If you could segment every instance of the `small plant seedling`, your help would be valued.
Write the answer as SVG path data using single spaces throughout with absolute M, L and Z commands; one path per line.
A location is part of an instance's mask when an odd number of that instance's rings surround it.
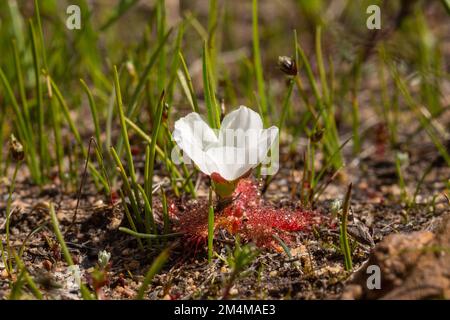
M 247 244 L 241 245 L 239 237 L 236 237 L 234 249 L 227 247 L 228 254 L 226 258 L 224 258 L 219 255 L 217 256 L 226 263 L 231 270 L 231 272 L 224 288 L 222 297 L 225 301 L 229 297 L 230 291 L 238 277 L 242 275 L 242 274 L 258 255 L 259 253 L 255 246 L 251 244 Z

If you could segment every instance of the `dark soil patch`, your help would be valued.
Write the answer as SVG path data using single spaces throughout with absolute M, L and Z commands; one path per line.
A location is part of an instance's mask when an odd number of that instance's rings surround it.
M 58 186 L 47 186 L 42 189 L 30 186 L 25 178 L 20 178 L 13 203 L 14 213 L 11 220 L 11 244 L 17 250 L 26 242 L 23 258 L 30 273 L 35 277 L 46 297 L 52 299 L 58 298 L 79 299 L 76 286 L 57 246 L 51 246 L 56 242 L 51 228 L 47 204 L 51 200 L 56 202 L 59 220 L 72 256 L 80 268 L 83 279 L 88 279 L 97 261 L 97 255 L 102 249 L 111 252 L 111 266 L 109 274 L 109 284 L 104 289 L 105 299 L 125 299 L 134 297 L 146 271 L 159 250 L 156 245 L 153 252 L 143 252 L 138 249 L 135 239 L 119 231 L 118 226 L 127 226 L 120 202 L 113 206 L 102 200 L 105 196 L 95 193 L 93 186 L 82 193 L 90 195 L 83 197 L 75 225 L 71 226 L 76 202 L 76 193 L 63 193 Z M 245 272 L 237 279 L 230 292 L 232 298 L 281 299 L 285 298 L 304 299 L 338 298 L 343 291 L 349 274 L 343 268 L 343 258 L 339 250 L 339 230 L 331 225 L 316 225 L 314 232 L 307 230 L 290 233 L 291 238 L 290 247 L 292 259 L 281 248 L 262 246 L 258 256 Z M 420 193 L 420 203 L 410 209 L 398 203 L 399 194 L 392 162 L 362 159 L 357 169 L 350 166 L 345 175 L 335 182 L 317 203 L 313 211 L 332 221 L 330 210 L 331 200 L 324 199 L 342 198 L 347 180 L 352 180 L 355 186 L 352 201 L 352 226 L 362 225 L 369 230 L 374 242 L 378 243 L 390 234 L 405 233 L 433 228 L 440 216 L 449 211 L 447 200 L 439 194 L 443 186 L 437 180 L 444 175 L 450 176 L 450 169 L 444 166 L 436 166 L 427 177 Z M 206 262 L 204 242 L 197 247 L 187 248 L 182 238 L 175 241 L 170 260 L 161 273 L 155 277 L 146 297 L 152 299 L 198 299 L 221 298 L 225 284 L 230 274 L 229 268 L 217 257 L 210 265 Z M 265 198 L 279 206 L 288 207 L 297 204 L 290 196 L 293 177 L 282 170 L 269 187 Z M 215 251 L 222 256 L 227 256 L 227 246 L 232 247 L 234 242 L 233 235 L 226 232 L 218 232 L 215 241 Z M 362 241 L 356 247 L 353 256 L 355 271 L 369 258 L 370 245 Z M 424 162 L 413 157 L 414 164 L 407 169 L 407 180 L 423 170 Z M 10 289 L 10 280 L 3 271 L 0 281 L 0 296 L 6 297 Z M 2 198 L 7 198 L 6 185 L 2 183 L 1 190 Z M 425 201 L 434 195 L 438 195 L 433 204 Z M 5 215 L 0 217 L 0 226 L 4 229 Z M 31 233 L 40 226 L 44 226 L 39 231 Z M 357 175 L 362 167 L 364 175 Z M 4 204 L 0 209 L 4 212 Z

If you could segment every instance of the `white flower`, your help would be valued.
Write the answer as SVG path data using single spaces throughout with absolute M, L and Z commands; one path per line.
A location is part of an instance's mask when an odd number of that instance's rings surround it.
M 241 107 L 225 116 L 219 130 L 211 129 L 198 113 L 193 112 L 175 122 L 173 137 L 178 146 L 198 167 L 201 171 L 208 175 L 216 174 L 228 181 L 234 181 L 241 177 L 258 165 L 266 160 L 268 152 L 278 137 L 278 128 L 274 126 L 265 130 L 260 115 L 252 110 L 244 106 Z

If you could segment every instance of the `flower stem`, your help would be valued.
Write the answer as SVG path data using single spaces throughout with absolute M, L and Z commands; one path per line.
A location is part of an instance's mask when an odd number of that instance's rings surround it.
M 213 254 L 213 248 L 214 228 L 214 208 L 212 202 L 212 189 L 210 189 L 209 196 L 209 201 L 208 222 L 208 262 L 209 264 L 212 260 Z

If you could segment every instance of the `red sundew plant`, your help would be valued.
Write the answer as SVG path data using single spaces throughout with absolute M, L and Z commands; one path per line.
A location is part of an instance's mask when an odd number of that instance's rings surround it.
M 190 245 L 194 245 L 195 251 L 197 251 L 198 247 L 206 242 L 208 235 L 208 201 L 195 201 L 195 204 L 182 205 L 178 205 L 175 203 L 171 203 L 168 208 L 169 217 L 170 217 L 174 224 L 174 230 L 184 233 L 186 241 Z
M 265 202 L 255 182 L 248 179 L 243 179 L 239 181 L 233 196 L 233 201 L 223 209 L 215 212 L 215 230 L 224 229 L 233 234 L 239 235 L 243 240 L 253 242 L 259 246 L 278 249 L 279 245 L 274 235 L 289 243 L 293 238 L 293 232 L 310 230 L 312 226 L 320 223 L 322 219 L 319 213 L 298 208 L 277 208 Z M 198 246 L 205 243 L 208 235 L 208 202 L 199 200 L 193 204 L 182 206 L 178 206 L 172 203 L 169 212 L 174 222 L 174 226 L 177 231 L 184 233 L 189 243 L 195 245 L 195 251 Z

